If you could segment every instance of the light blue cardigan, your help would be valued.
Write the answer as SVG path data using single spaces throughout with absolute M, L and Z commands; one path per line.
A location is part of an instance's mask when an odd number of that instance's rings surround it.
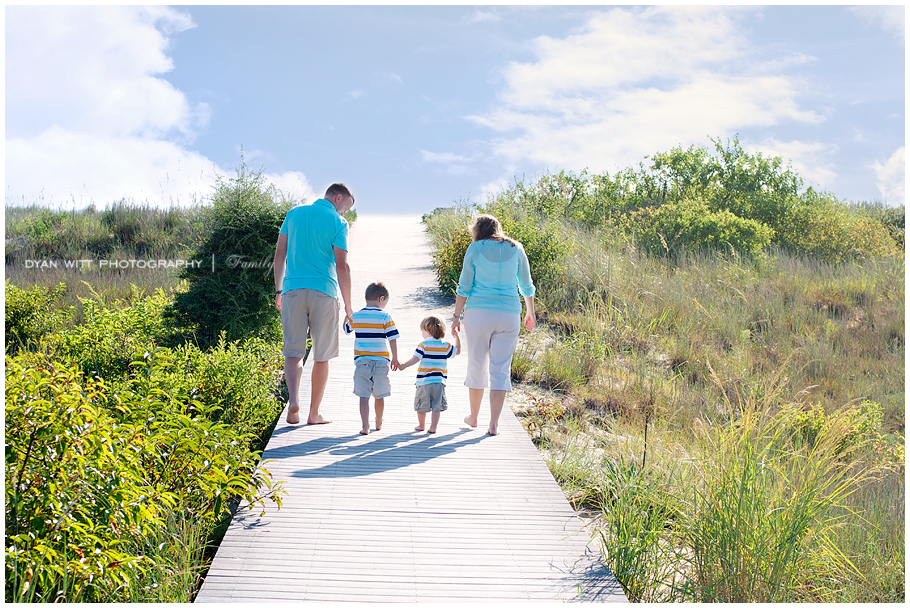
M 473 242 L 468 248 L 466 252 L 456 293 L 467 298 L 466 308 L 488 309 L 520 314 L 521 304 L 518 293 L 526 297 L 533 297 L 536 290 L 532 280 L 527 256 L 521 244 L 513 245 L 507 241 L 500 242 L 486 239 Z

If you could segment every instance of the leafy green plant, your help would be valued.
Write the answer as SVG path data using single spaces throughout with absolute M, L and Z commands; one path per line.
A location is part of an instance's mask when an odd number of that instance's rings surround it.
M 146 298 L 138 298 L 130 305 L 107 304 L 98 293 L 95 298 L 82 300 L 82 310 L 85 322 L 61 332 L 53 337 L 52 342 L 58 356 L 68 361 L 76 362 L 87 376 L 99 376 L 109 381 L 126 376 L 134 359 L 154 347 L 167 336 L 168 332 L 164 318 L 164 310 L 171 300 L 161 290 Z
M 646 208 L 629 214 L 623 222 L 636 237 L 639 243 L 654 255 L 677 254 L 682 248 L 696 250 L 701 249 L 730 250 L 743 254 L 755 255 L 764 249 L 771 241 L 774 233 L 772 229 L 758 221 L 742 218 L 727 210 L 711 211 L 706 203 L 700 201 L 686 200 L 677 203 L 670 203 L 657 207 Z
M 6 601 L 112 601 L 122 596 L 122 589 L 134 586 L 143 572 L 154 565 L 154 557 L 140 549 L 167 530 L 167 514 L 177 508 L 210 525 L 228 511 L 228 500 L 235 495 L 258 504 L 269 498 L 281 500 L 267 472 L 256 466 L 256 456 L 243 448 L 247 438 L 230 426 L 205 420 L 205 405 L 189 396 L 163 392 L 156 387 L 156 378 L 172 364 L 166 354 L 153 354 L 136 363 L 136 375 L 127 389 L 114 392 L 100 378 L 86 379 L 77 369 L 49 360 L 39 366 L 6 359 Z M 116 403 L 111 411 L 104 405 Z
M 185 327 L 195 341 L 205 349 L 215 343 L 223 330 L 228 341 L 255 336 L 274 338 L 280 337 L 280 322 L 274 310 L 274 280 L 272 266 L 277 236 L 286 214 L 294 205 L 294 201 L 287 199 L 273 186 L 267 185 L 261 172 L 250 172 L 242 160 L 235 177 L 219 181 L 212 199 L 212 207 L 207 211 L 206 228 L 202 242 L 191 257 L 191 264 L 179 275 L 189 283 L 187 291 L 177 294 L 166 315 Z
M 36 286 L 27 290 L 18 288 L 7 280 L 5 284 L 5 340 L 7 354 L 14 354 L 20 350 L 36 346 L 43 337 L 61 327 L 66 314 L 56 306 L 65 291 L 65 285 L 59 283 L 53 290 Z

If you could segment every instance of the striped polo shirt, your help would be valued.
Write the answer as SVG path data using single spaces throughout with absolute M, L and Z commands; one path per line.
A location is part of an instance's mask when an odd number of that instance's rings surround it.
M 415 355 L 420 360 L 416 382 L 417 386 L 435 383 L 445 384 L 447 377 L 447 359 L 456 355 L 456 348 L 448 342 L 434 338 L 430 338 L 420 343 L 415 351 Z
M 387 341 L 395 340 L 399 337 L 399 333 L 391 316 L 378 307 L 372 307 L 368 306 L 352 314 L 350 321 L 346 319 L 344 325 L 345 334 L 355 333 L 354 348 L 355 359 L 391 359 Z

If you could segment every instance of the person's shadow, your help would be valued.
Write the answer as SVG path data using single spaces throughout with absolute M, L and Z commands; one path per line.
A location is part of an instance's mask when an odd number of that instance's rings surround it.
M 358 477 L 418 464 L 443 455 L 450 454 L 461 448 L 478 443 L 488 435 L 482 434 L 456 441 L 451 441 L 473 431 L 461 429 L 444 435 L 431 435 L 417 431 L 393 434 L 371 441 L 365 441 L 362 435 L 357 434 L 347 437 L 323 437 L 299 444 L 279 447 L 263 454 L 263 459 L 276 459 L 327 454 L 347 457 L 316 468 L 296 470 L 291 476 L 301 478 L 334 477 Z

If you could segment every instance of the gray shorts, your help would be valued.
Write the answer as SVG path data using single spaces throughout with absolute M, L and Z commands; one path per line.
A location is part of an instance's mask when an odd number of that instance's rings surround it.
M 416 386 L 416 390 L 414 402 L 414 410 L 419 412 L 444 411 L 447 409 L 447 401 L 445 391 L 445 385 L 440 382 L 437 382 L 428 384 Z
M 377 399 L 382 399 L 391 395 L 391 387 L 389 377 L 389 370 L 390 362 L 383 359 L 362 359 L 355 360 L 354 385 L 354 395 L 363 398 L 369 398 L 371 395 Z

